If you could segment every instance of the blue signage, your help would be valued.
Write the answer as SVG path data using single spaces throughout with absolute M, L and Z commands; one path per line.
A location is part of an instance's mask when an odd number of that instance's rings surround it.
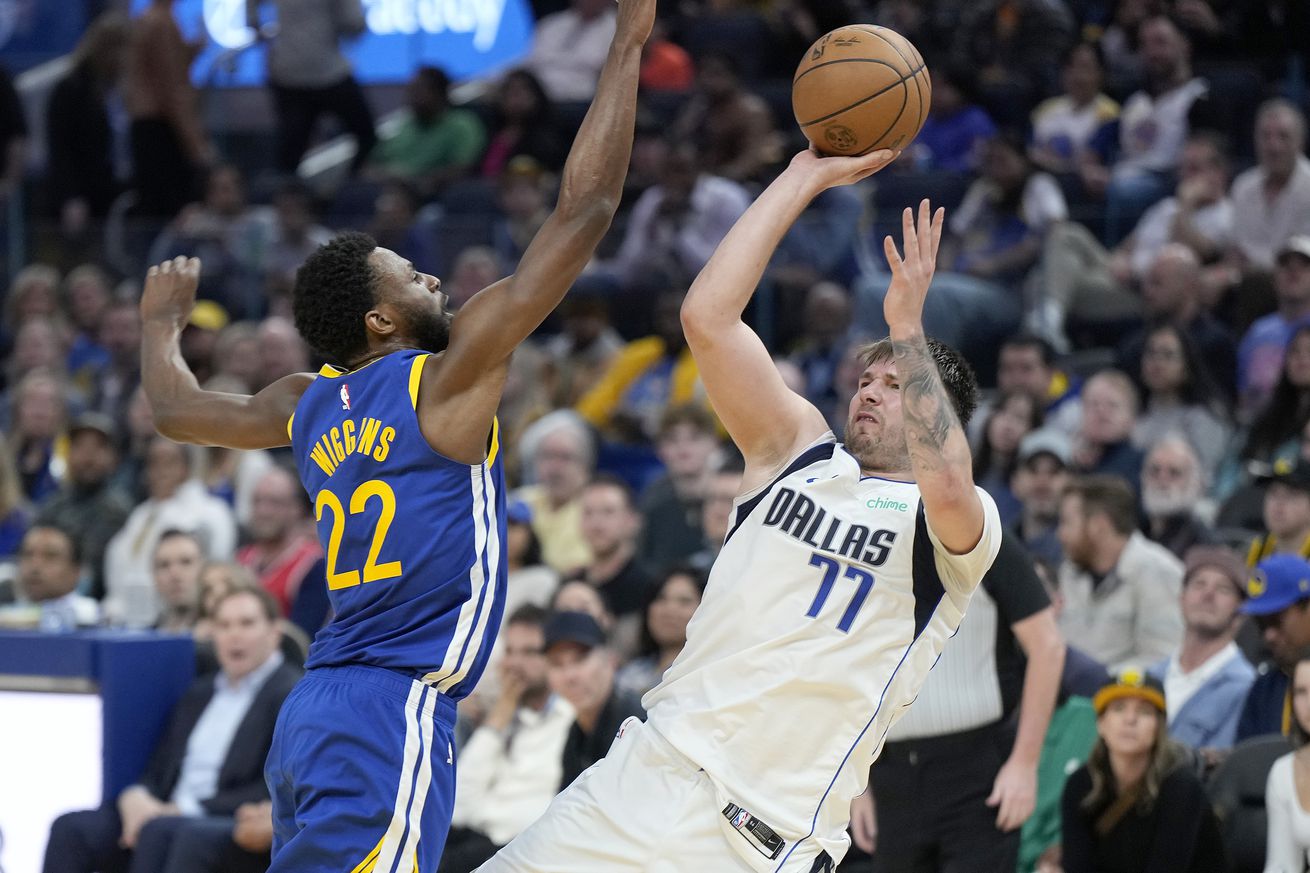
M 507 67 L 528 53 L 534 24 L 527 0 L 362 0 L 368 30 L 363 36 L 343 43 L 344 51 L 354 64 L 356 77 L 365 84 L 404 82 L 421 65 L 439 66 L 456 82 Z M 205 46 L 191 69 L 196 85 L 244 87 L 262 85 L 265 79 L 264 46 L 254 44 L 254 34 L 246 25 L 246 0 L 179 0 L 174 6 L 174 14 L 187 39 L 204 39 Z M 267 0 L 261 8 L 261 21 L 275 21 L 274 2 Z M 150 0 L 133 0 L 133 14 L 138 13 Z
M 12 74 L 72 51 L 85 28 L 86 18 L 84 3 L 69 0 L 0 0 L 0 61 Z

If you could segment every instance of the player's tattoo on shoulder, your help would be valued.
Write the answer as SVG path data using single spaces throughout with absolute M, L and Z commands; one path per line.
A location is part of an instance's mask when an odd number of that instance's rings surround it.
M 892 340 L 892 346 L 901 388 L 901 400 L 910 452 L 915 461 L 932 470 L 941 469 L 947 461 L 943 454 L 947 439 L 952 429 L 959 426 L 926 341 L 921 336 L 905 341 Z

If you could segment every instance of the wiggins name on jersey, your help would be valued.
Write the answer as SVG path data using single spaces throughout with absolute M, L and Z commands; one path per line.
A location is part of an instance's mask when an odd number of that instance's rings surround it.
M 750 812 L 786 841 L 774 863 L 780 868 L 798 845 L 813 839 L 836 860 L 844 856 L 850 799 L 861 793 L 888 729 L 912 702 L 947 640 L 958 627 L 971 596 L 998 551 L 1001 527 L 994 502 L 979 489 L 985 525 L 980 542 L 966 555 L 954 555 L 943 547 L 929 527 L 916 484 L 863 476 L 858 461 L 829 434 L 803 452 L 772 482 L 737 499 L 727 538 L 711 571 L 705 595 L 687 629 L 687 643 L 658 686 L 643 698 L 649 724 L 708 775 L 725 803 Z
M 421 433 L 416 410 L 419 383 L 427 353 L 409 350 L 391 353 L 349 373 L 326 365 L 300 399 L 288 429 L 302 484 L 313 501 L 318 534 L 325 551 L 327 580 L 334 618 L 314 639 L 306 667 L 366 665 L 391 669 L 424 681 L 457 700 L 472 690 L 484 668 L 501 620 L 507 572 L 499 556 L 504 530 L 504 480 L 495 424 L 486 461 L 470 467 L 434 452 Z

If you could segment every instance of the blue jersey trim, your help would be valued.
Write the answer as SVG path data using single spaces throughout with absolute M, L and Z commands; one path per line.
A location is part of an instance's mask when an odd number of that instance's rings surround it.
M 926 515 L 921 501 L 916 516 L 915 534 L 912 553 L 912 579 L 915 608 L 914 640 L 917 640 L 927 625 L 945 593 L 945 589 L 936 562 L 935 550 L 928 530 Z
M 423 734 L 424 722 L 424 709 L 429 694 L 437 693 L 436 689 L 425 684 L 419 698 L 414 715 L 419 746 L 413 773 L 410 777 L 409 798 L 406 807 L 404 820 L 405 824 L 399 839 L 399 846 L 404 847 L 410 830 L 410 821 L 413 808 L 416 798 L 419 776 L 423 766 L 424 756 L 428 751 L 425 747 Z M 397 851 L 391 870 L 397 870 L 404 860 Z
M 725 544 L 755 509 L 779 482 L 791 475 L 819 461 L 831 459 L 837 446 L 836 442 L 828 442 L 809 448 L 798 457 L 781 473 L 756 494 L 737 507 L 734 524 L 725 537 Z
M 471 641 L 477 634 L 479 621 L 486 596 L 486 591 L 496 583 L 491 579 L 488 558 L 488 553 L 491 546 L 490 525 L 486 479 L 485 474 L 481 479 L 481 484 L 483 504 L 483 524 L 487 539 L 480 554 L 475 558 L 482 563 L 483 575 L 483 584 L 478 596 L 478 600 L 470 629 L 463 643 L 457 663 L 454 669 L 455 675 L 460 672 Z M 462 679 L 459 684 L 464 684 Z
M 853 752 L 876 719 L 885 700 L 886 693 L 914 647 L 915 641 L 906 647 L 900 661 L 889 677 L 880 696 L 875 712 L 857 736 L 844 756 L 818 803 L 812 820 L 810 832 L 794 843 L 775 869 L 775 873 L 781 870 L 797 847 L 803 842 L 812 837 L 817 827 L 817 820 L 826 799 Z

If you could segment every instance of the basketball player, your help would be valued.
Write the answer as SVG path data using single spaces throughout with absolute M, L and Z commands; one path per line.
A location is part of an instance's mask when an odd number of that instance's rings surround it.
M 145 324 L 143 379 L 160 431 L 175 440 L 245 449 L 292 444 L 303 484 L 313 499 L 335 618 L 313 641 L 307 673 L 282 710 L 266 769 L 274 809 L 273 871 L 430 871 L 437 867 L 450 821 L 455 778 L 451 742 L 456 702 L 475 686 L 499 627 L 506 575 L 503 465 L 494 417 L 512 353 L 558 303 L 585 264 L 613 217 L 630 157 L 641 51 L 653 25 L 656 0 L 620 0 L 616 30 L 594 99 L 564 168 L 558 205 L 528 248 L 516 274 L 478 293 L 452 317 L 437 279 L 361 234 L 345 234 L 313 253 L 298 273 L 293 299 L 297 326 L 310 345 L 344 366 L 285 377 L 252 397 L 203 392 L 181 358 L 178 339 L 194 303 L 200 264 L 183 258 L 150 269 L 141 306 Z
M 844 855 L 850 799 L 860 794 L 889 727 L 913 700 L 998 550 L 1001 525 L 992 499 L 974 486 L 964 424 L 977 402 L 973 374 L 955 352 L 925 339 L 920 319 L 940 240 L 943 214 L 922 203 L 917 219 L 905 210 L 903 257 L 889 238 L 884 245 L 894 275 L 884 303 L 891 336 L 863 351 L 865 368 L 850 404 L 845 445 L 836 441 L 819 410 L 786 388 L 764 345 L 740 318 L 775 247 L 811 199 L 827 188 L 856 181 L 885 166 L 895 155 L 887 150 L 862 159 L 798 155 L 730 231 L 687 295 L 681 317 L 713 406 L 746 458 L 746 477 L 702 603 L 689 626 L 687 644 L 657 687 L 642 700 L 649 720 L 625 722 L 606 757 L 559 795 L 545 814 L 483 867 L 480 873 L 677 873 L 681 871 L 825 871 Z

